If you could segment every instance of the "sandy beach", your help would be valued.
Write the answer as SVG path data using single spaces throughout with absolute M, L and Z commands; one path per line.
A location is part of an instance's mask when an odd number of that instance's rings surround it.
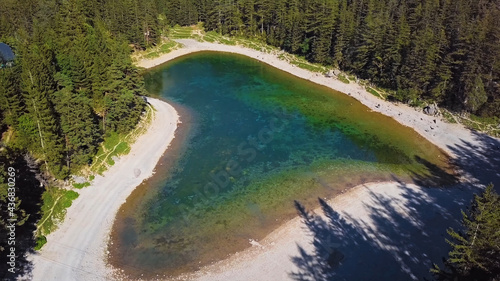
M 157 99 L 148 98 L 148 102 L 155 108 L 154 117 L 146 133 L 138 137 L 127 155 L 123 156 L 101 176 L 96 176 L 91 186 L 78 191 L 79 196 L 68 210 L 64 221 L 60 224 L 58 229 L 46 237 L 48 241 L 37 255 L 32 256 L 33 266 L 32 276 L 25 278 L 29 280 L 62 280 L 66 281 L 77 280 L 111 280 L 113 271 L 106 266 L 107 252 L 107 244 L 113 221 L 120 206 L 124 203 L 131 192 L 144 180 L 151 176 L 158 161 L 173 139 L 179 121 L 179 117 L 175 109 L 168 104 Z M 136 169 L 140 170 L 140 174 L 136 176 Z
M 327 217 L 322 218 L 335 234 L 333 245 L 344 255 L 341 264 L 336 271 L 340 276 L 339 280 L 401 280 L 422 279 L 420 274 L 434 262 L 439 262 L 448 249 L 444 239 L 447 227 L 457 225 L 461 208 L 465 208 L 481 183 L 499 179 L 500 152 L 490 147 L 500 146 L 499 140 L 469 131 L 460 125 L 446 123 L 438 117 L 428 116 L 408 106 L 386 102 L 375 97 L 356 84 L 348 84 L 301 69 L 279 59 L 277 55 L 264 53 L 238 46 L 230 46 L 185 39 L 177 41 L 185 46 L 155 59 L 139 61 L 138 66 L 151 68 L 180 56 L 199 51 L 219 51 L 241 54 L 256 59 L 297 76 L 348 94 L 373 110 L 392 117 L 402 124 L 410 127 L 455 158 L 457 164 L 463 171 L 463 182 L 447 189 L 432 188 L 396 182 L 382 182 L 358 186 L 328 201 L 334 212 L 346 220 L 333 220 Z M 113 269 L 106 265 L 106 247 L 110 230 L 117 210 L 134 188 L 153 173 L 153 169 L 173 138 L 179 116 L 170 105 L 158 100 L 149 99 L 156 110 L 155 118 L 146 134 L 139 137 L 128 155 L 123 157 L 101 177 L 96 177 L 92 186 L 79 191 L 80 196 L 69 209 L 65 220 L 56 231 L 47 237 L 48 242 L 39 254 L 33 256 L 34 268 L 31 280 L 113 280 Z M 261 241 L 250 240 L 248 249 L 190 275 L 182 276 L 179 280 L 293 280 L 292 273 L 315 276 L 307 257 L 319 246 L 311 244 L 313 238 L 298 216 L 277 229 Z M 134 177 L 134 169 L 141 169 L 140 177 Z

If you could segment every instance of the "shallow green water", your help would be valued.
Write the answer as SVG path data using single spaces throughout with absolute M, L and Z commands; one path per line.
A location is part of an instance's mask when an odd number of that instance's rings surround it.
M 317 197 L 329 197 L 350 186 L 369 181 L 390 179 L 394 175 L 409 181 L 412 176 L 429 174 L 428 167 L 445 167 L 447 157 L 413 131 L 384 116 L 374 113 L 350 97 L 295 77 L 254 60 L 238 55 L 206 52 L 182 57 L 150 72 L 145 77 L 148 90 L 193 112 L 193 125 L 183 124 L 194 128 L 183 145 L 185 149 L 171 169 L 156 170 L 165 179 L 156 181 L 145 194 L 136 198 L 133 210 L 125 208 L 116 224 L 114 239 L 119 247 L 113 250 L 115 265 L 121 266 L 133 275 L 177 274 L 193 270 L 249 246 L 249 239 L 260 239 L 295 214 L 292 200 L 300 200 L 312 207 Z

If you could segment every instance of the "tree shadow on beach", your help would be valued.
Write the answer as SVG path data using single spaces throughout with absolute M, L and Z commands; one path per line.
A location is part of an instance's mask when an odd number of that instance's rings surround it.
M 296 207 L 312 240 L 310 245 L 298 245 L 298 255 L 291 258 L 297 269 L 288 275 L 295 280 L 412 280 L 433 279 L 430 270 L 433 263 L 443 266 L 442 260 L 448 253 L 451 248 L 445 241 L 447 228 L 461 229 L 461 210 L 466 210 L 472 200 L 474 193 L 480 192 L 485 184 L 494 183 L 497 190 L 500 185 L 500 142 L 496 139 L 474 132 L 477 145 L 464 141 L 460 144 L 449 148 L 456 156 L 452 161 L 461 171 L 462 181 L 458 183 L 458 177 L 447 173 L 431 163 L 415 158 L 429 170 L 425 176 L 414 174 L 413 181 L 421 187 L 407 184 L 394 177 L 402 200 L 395 200 L 383 190 L 377 190 L 365 186 L 363 191 L 369 194 L 368 199 L 348 207 L 341 213 L 337 212 L 323 200 L 319 199 L 323 216 L 306 211 L 300 203 L 296 202 Z M 427 187 L 443 182 L 452 183 L 445 188 Z
M 293 280 L 417 280 L 430 277 L 429 270 L 433 262 L 438 262 L 446 252 L 448 247 L 444 239 L 447 227 L 459 227 L 460 209 L 465 208 L 472 196 L 472 191 L 464 189 L 454 196 L 455 200 L 447 200 L 452 194 L 452 190 L 434 189 L 419 190 L 399 182 L 399 186 L 404 200 L 394 202 L 388 195 L 368 189 L 370 201 L 359 205 L 369 216 L 365 219 L 353 217 L 346 213 L 337 212 L 323 200 L 319 199 L 324 216 L 309 213 L 297 202 L 297 208 L 312 238 L 312 250 L 309 254 L 304 247 L 298 245 L 300 255 L 291 258 L 298 270 L 289 274 Z
M 490 183 L 493 183 L 497 192 L 500 191 L 500 140 L 478 132 L 472 131 L 474 142 L 472 142 L 465 140 L 461 140 L 461 143 L 454 146 L 448 146 L 448 149 L 457 156 L 453 160 L 455 165 L 461 168 L 463 174 L 467 181 L 474 184 L 486 185 Z

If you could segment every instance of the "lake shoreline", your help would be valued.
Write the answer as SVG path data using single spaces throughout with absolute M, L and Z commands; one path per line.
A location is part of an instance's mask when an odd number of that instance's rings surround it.
M 389 102 L 376 97 L 365 90 L 363 86 L 355 83 L 346 84 L 335 78 L 329 78 L 314 72 L 300 68 L 285 61 L 280 59 L 277 54 L 264 53 L 256 50 L 240 46 L 234 46 L 215 43 L 204 42 L 200 42 L 193 39 L 177 39 L 176 41 L 184 46 L 156 58 L 139 60 L 135 65 L 148 69 L 154 68 L 174 59 L 180 57 L 197 52 L 208 51 L 225 52 L 243 55 L 255 59 L 298 77 L 343 93 L 352 97 L 371 109 L 372 111 L 381 113 L 394 119 L 403 125 L 411 128 L 451 156 L 453 156 L 453 152 L 448 147 L 455 144 L 462 140 L 473 141 L 473 137 L 469 129 L 465 129 L 463 125 L 447 123 L 440 117 L 426 115 L 415 108 L 402 104 Z
M 138 62 L 138 66 L 146 68 L 153 68 L 176 58 L 189 54 L 202 51 L 210 51 L 234 53 L 244 55 L 258 60 L 296 76 L 341 92 L 350 96 L 367 106 L 372 110 L 393 118 L 401 124 L 411 128 L 435 145 L 447 153 L 453 158 L 457 156 L 453 148 L 465 142 L 479 147 L 483 146 L 472 132 L 461 125 L 447 123 L 440 117 L 429 116 L 410 107 L 402 104 L 396 104 L 379 99 L 366 91 L 362 86 L 354 84 L 346 84 L 333 78 L 329 78 L 297 67 L 279 59 L 277 54 L 269 54 L 239 46 L 232 46 L 198 41 L 191 39 L 179 39 L 178 42 L 185 46 L 157 58 Z M 294 270 L 294 265 L 290 262 L 290 258 L 293 254 L 298 252 L 297 245 L 304 246 L 306 250 L 312 250 L 311 246 L 307 247 L 310 237 L 304 229 L 300 218 L 296 217 L 278 228 L 261 241 L 249 241 L 249 248 L 235 254 L 224 260 L 205 267 L 201 270 L 178 277 L 173 280 L 284 280 L 289 279 L 289 273 Z M 392 200 L 401 201 L 405 200 L 401 190 L 411 190 L 415 192 L 422 192 L 426 188 L 412 184 L 404 184 L 393 181 L 363 184 L 349 189 L 344 193 L 327 201 L 338 212 L 346 212 L 354 217 L 366 218 L 370 215 L 363 210 L 357 210 L 352 206 L 358 206 L 364 202 L 369 202 L 374 194 L 383 194 Z M 460 183 L 455 186 L 461 195 L 466 197 L 477 191 L 463 177 L 464 183 Z M 318 208 L 314 213 L 321 213 Z M 275 262 L 282 260 L 283 264 Z

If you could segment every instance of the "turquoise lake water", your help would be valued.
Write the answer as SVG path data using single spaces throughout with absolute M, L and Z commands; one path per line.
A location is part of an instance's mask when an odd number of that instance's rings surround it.
M 348 96 L 298 78 L 252 59 L 234 54 L 203 52 L 182 57 L 150 71 L 144 76 L 148 92 L 183 108 L 181 120 L 185 120 L 188 114 L 190 122 L 182 124 L 186 133 L 178 147 L 168 152 L 164 166 L 157 167 L 157 176 L 142 186 L 140 191 L 122 208 L 113 232 L 112 263 L 134 276 L 174 275 L 199 269 L 203 265 L 222 259 L 249 246 L 249 239 L 260 239 L 284 222 L 295 216 L 294 199 L 314 208 L 317 197 L 331 197 L 345 189 L 364 182 L 391 179 L 395 176 L 406 181 L 430 175 L 429 167 L 447 167 L 447 156 L 412 130 L 383 115 L 375 113 Z

